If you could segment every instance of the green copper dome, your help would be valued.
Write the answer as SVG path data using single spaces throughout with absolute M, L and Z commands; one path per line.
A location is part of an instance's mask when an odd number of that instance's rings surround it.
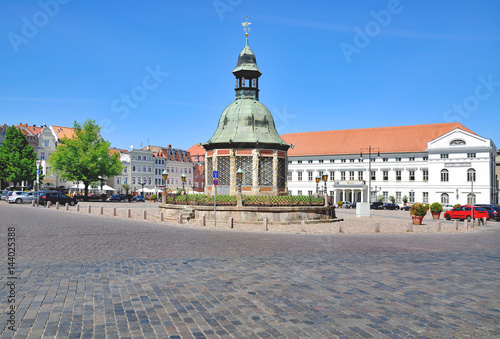
M 237 67 L 232 71 L 236 78 L 235 97 L 235 101 L 227 106 L 223 112 L 219 120 L 218 126 L 213 136 L 203 145 L 205 149 L 226 148 L 271 148 L 283 150 L 287 150 L 289 146 L 280 136 L 276 129 L 273 117 L 268 108 L 259 101 L 258 95 L 259 91 L 258 86 L 258 81 L 261 73 L 257 66 L 255 55 L 248 45 L 248 38 L 247 43 L 239 55 Z

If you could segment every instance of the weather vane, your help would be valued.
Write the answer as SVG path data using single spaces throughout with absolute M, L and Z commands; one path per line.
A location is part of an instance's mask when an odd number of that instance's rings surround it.
M 251 22 L 247 21 L 251 18 L 248 16 L 246 16 L 244 17 L 246 21 L 241 23 L 244 28 L 245 35 L 248 37 L 250 30 L 250 28 Z

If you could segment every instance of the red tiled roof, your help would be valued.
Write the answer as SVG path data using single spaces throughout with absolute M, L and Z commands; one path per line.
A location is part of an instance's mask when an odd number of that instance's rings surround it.
M 33 125 L 28 125 L 26 122 L 25 124 L 21 123 L 19 125 L 15 125 L 16 128 L 21 129 L 22 132 L 26 135 L 36 135 L 40 134 L 43 128 L 44 127 L 40 127 Z
M 52 125 L 52 127 L 56 134 L 58 139 L 61 140 L 63 137 L 72 138 L 75 136 L 76 136 L 74 128 L 63 127 L 61 126 L 56 126 Z
M 362 148 L 368 148 L 370 145 L 376 149 L 379 148 L 381 153 L 412 152 L 424 152 L 427 148 L 427 142 L 435 139 L 457 128 L 472 133 L 476 134 L 459 123 L 439 123 L 433 124 L 389 127 L 326 131 L 294 133 L 281 135 L 285 142 L 295 144 L 294 149 L 288 149 L 288 156 L 344 154 L 359 154 Z
M 191 155 L 192 156 L 200 155 L 204 156 L 205 154 L 205 150 L 201 145 L 195 144 L 187 150 Z

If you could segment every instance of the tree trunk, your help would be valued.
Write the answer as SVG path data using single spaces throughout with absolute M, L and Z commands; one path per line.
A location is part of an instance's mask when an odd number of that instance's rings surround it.
M 85 182 L 84 180 L 83 184 L 84 182 L 84 200 L 87 201 L 88 201 L 88 189 L 90 182 Z

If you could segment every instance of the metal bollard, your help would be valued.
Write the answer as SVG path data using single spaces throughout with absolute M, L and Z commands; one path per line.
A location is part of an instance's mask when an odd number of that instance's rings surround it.
M 440 232 L 441 230 L 441 222 L 439 221 L 437 221 L 435 225 L 436 231 L 436 232 Z
M 407 227 L 408 232 L 411 232 L 415 231 L 413 229 L 413 222 L 411 221 L 409 221 Z
M 87 208 L 87 211 L 90 215 L 91 211 L 91 207 L 90 204 Z
M 164 213 L 162 212 L 160 212 L 160 221 L 163 221 L 164 219 Z
M 102 205 L 100 208 L 100 214 L 103 215 L 104 213 L 104 208 Z
M 301 223 L 301 232 L 306 232 L 306 227 L 305 220 L 302 220 Z
M 116 216 L 117 215 L 117 211 L 115 206 L 113 209 L 113 216 Z
M 375 232 L 378 233 L 380 232 L 380 222 L 376 221 L 375 224 Z
M 143 210 L 143 219 L 146 220 L 147 218 L 147 211 L 145 210 Z
M 131 218 L 131 209 L 129 209 L 131 208 L 127 209 L 127 217 L 130 218 Z
M 483 225 L 486 225 L 487 223 L 487 219 L 485 216 L 483 219 Z
M 230 217 L 229 220 L 229 228 L 232 229 L 233 229 L 234 224 L 233 221 L 233 217 Z
M 264 230 L 267 231 L 268 231 L 268 220 L 266 217 L 263 221 L 264 226 Z

